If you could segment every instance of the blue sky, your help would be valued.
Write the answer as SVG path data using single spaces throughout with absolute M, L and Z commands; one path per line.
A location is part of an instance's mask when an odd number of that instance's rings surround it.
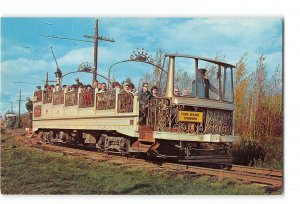
M 270 73 L 278 65 L 282 66 L 282 19 L 278 18 L 161 18 L 99 18 L 99 35 L 106 36 L 114 39 L 115 43 L 105 42 L 99 43 L 98 73 L 107 76 L 108 67 L 117 61 L 129 59 L 131 52 L 137 48 L 146 48 L 152 55 L 157 48 L 162 47 L 166 52 L 188 54 L 210 58 L 214 58 L 219 51 L 226 56 L 224 60 L 235 65 L 244 53 L 248 51 L 248 58 L 247 63 L 252 71 L 255 67 L 257 58 L 262 54 L 266 55 L 267 68 Z M 23 97 L 32 96 L 32 92 L 38 84 L 17 84 L 12 82 L 42 83 L 48 70 L 50 79 L 54 79 L 54 74 L 56 66 L 51 53 L 50 46 L 52 46 L 61 69 L 63 73 L 77 70 L 78 65 L 83 62 L 93 63 L 93 43 L 88 43 L 45 38 L 40 35 L 53 35 L 81 39 L 85 39 L 82 35 L 93 35 L 94 29 L 94 18 L 1 18 L 1 114 L 6 113 L 11 100 L 16 111 L 18 106 L 17 102 L 19 89 L 22 89 Z M 128 77 L 134 78 L 138 74 L 142 75 L 152 68 L 141 64 L 128 63 L 114 68 L 113 75 L 121 81 Z M 62 84 L 73 84 L 75 78 L 79 77 L 84 83 L 91 83 L 92 76 L 88 74 L 75 74 L 67 76 Z M 24 101 L 22 107 L 22 112 L 25 112 Z

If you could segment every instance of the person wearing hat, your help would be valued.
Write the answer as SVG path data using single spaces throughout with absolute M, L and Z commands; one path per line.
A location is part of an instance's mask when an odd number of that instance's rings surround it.
M 77 84 L 77 88 L 81 87 L 82 86 L 84 85 L 78 80 L 80 79 L 76 78 L 75 80 Z
M 127 92 L 128 94 L 129 90 L 129 83 L 125 82 L 127 83 L 124 83 L 122 92 Z
M 135 87 L 133 83 L 129 83 L 128 86 L 128 92 L 134 95 L 138 95 L 137 94 L 135 90 Z
M 206 72 L 206 69 L 200 68 L 202 69 L 198 69 L 198 97 L 201 98 L 209 99 L 209 91 L 210 89 L 213 93 L 218 94 L 218 90 L 213 86 L 205 76 Z M 192 85 L 192 92 L 195 97 L 196 95 L 196 87 L 195 80 L 193 80 Z
M 146 116 L 148 108 L 148 101 L 150 100 L 151 96 L 151 94 L 148 89 L 149 86 L 148 83 L 143 83 L 142 89 L 138 94 L 139 101 L 140 107 L 140 111 L 139 124 L 141 125 L 145 125 L 146 123 Z

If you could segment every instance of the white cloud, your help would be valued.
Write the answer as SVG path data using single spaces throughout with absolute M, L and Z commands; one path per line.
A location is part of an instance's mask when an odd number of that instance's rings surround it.
M 1 102 L 3 102 L 1 105 L 1 111 L 6 111 L 9 104 L 12 100 L 15 104 L 19 96 L 19 90 L 22 89 L 22 98 L 25 99 L 25 97 L 32 95 L 32 92 L 38 84 L 33 83 L 39 83 L 42 85 L 45 78 L 45 73 L 53 68 L 52 63 L 42 60 L 36 60 L 25 58 L 20 58 L 13 60 L 8 60 L 1 62 Z M 22 107 L 22 113 L 24 108 L 24 103 Z M 14 83 L 16 82 L 24 82 L 22 83 Z
M 83 62 L 89 62 L 89 63 L 93 62 L 93 48 L 91 47 L 87 47 L 89 48 L 82 48 L 70 51 L 65 55 L 62 57 L 57 59 L 59 66 L 63 67 L 66 66 L 72 66 L 76 65 L 77 66 Z
M 124 60 L 129 59 L 130 56 L 134 48 L 133 44 L 126 42 L 120 42 L 117 44 L 110 44 L 105 46 L 105 47 L 101 45 L 101 40 L 99 44 L 98 55 L 98 67 L 99 73 L 107 75 L 107 73 L 109 66 L 116 62 Z M 58 64 L 61 68 L 63 73 L 67 73 L 68 72 L 77 70 L 78 66 L 83 62 L 88 62 L 93 67 L 94 57 L 93 59 L 94 53 L 94 47 L 88 47 L 86 48 L 81 48 L 69 51 L 69 52 L 60 58 L 57 58 Z
M 8 60 L 1 62 L 1 74 L 9 75 L 11 74 L 16 75 L 20 75 L 26 73 L 41 71 L 44 71 L 48 69 L 49 67 L 49 63 L 43 60 L 34 60 L 26 58 L 19 58 L 15 60 Z

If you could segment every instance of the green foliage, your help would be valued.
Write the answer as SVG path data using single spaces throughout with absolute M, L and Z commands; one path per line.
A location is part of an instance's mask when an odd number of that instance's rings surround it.
M 264 158 L 264 160 L 260 159 L 256 160 L 255 162 L 255 166 L 265 168 L 278 169 L 282 169 L 283 167 L 283 145 L 282 138 L 280 137 L 268 137 L 270 138 L 266 138 L 259 143 L 262 143 L 263 144 L 263 148 L 265 153 Z
M 190 195 L 205 194 L 211 195 L 220 194 L 265 194 L 264 190 L 261 186 L 251 185 L 246 185 L 230 180 L 219 180 L 205 176 L 196 177 L 185 174 L 179 174 L 176 172 L 147 171 L 143 168 L 131 167 L 116 163 L 90 161 L 78 157 L 66 156 L 60 153 L 50 152 L 23 146 L 16 143 L 13 138 L 5 137 L 4 143 L 2 143 L 2 155 L 1 190 L 3 194 L 136 194 L 162 194 L 167 195 L 186 194 Z
M 231 154 L 233 158 L 235 164 L 254 166 L 267 168 L 282 169 L 282 141 L 278 139 L 274 139 L 258 140 L 250 138 L 242 138 L 240 141 L 234 144 L 231 150 Z
M 244 165 L 248 165 L 253 166 L 255 160 L 264 160 L 265 154 L 265 152 L 263 146 L 257 140 L 242 138 L 240 141 L 234 144 L 231 150 L 231 154 L 234 160 L 234 163 L 237 164 Z

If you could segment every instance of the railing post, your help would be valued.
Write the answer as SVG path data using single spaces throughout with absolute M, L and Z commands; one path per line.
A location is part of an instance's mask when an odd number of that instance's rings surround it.
M 77 92 L 77 98 L 78 106 L 78 110 L 80 107 L 80 94 L 78 89 Z
M 98 101 L 97 100 L 97 94 L 94 88 L 94 109 L 97 110 Z
M 138 114 L 139 116 L 139 111 L 138 96 L 136 95 L 134 96 L 133 105 L 133 113 Z
M 118 86 L 116 89 L 115 95 L 116 93 L 115 102 L 116 100 L 115 105 L 115 110 L 117 114 L 118 112 L 118 108 L 119 104 L 118 101 L 118 94 L 120 93 L 120 89 Z

